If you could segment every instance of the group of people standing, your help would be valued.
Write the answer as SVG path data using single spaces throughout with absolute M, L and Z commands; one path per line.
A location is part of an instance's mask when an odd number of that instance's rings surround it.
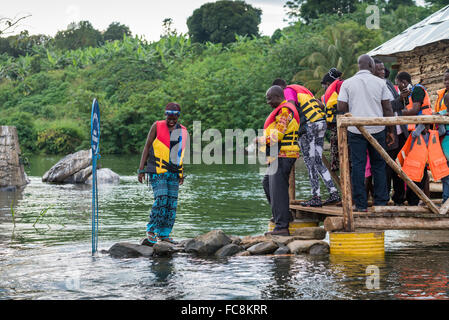
M 342 79 L 342 73 L 333 67 L 325 74 L 321 83 L 326 92 L 318 101 L 311 91 L 303 86 L 295 84 L 288 85 L 284 79 L 276 79 L 266 93 L 266 101 L 273 109 L 264 123 L 264 134 L 254 140 L 267 155 L 267 173 L 263 180 L 263 188 L 272 209 L 272 220 L 275 225 L 273 231 L 265 233 L 272 235 L 289 235 L 289 223 L 293 219 L 289 207 L 289 176 L 297 158 L 302 154 L 308 171 L 312 194 L 311 199 L 301 202 L 301 206 L 312 207 L 338 203 L 342 200 L 329 172 L 339 170 L 339 161 L 336 119 L 338 114 L 350 113 L 356 117 L 382 117 L 429 114 L 449 115 L 446 108 L 449 104 L 449 68 L 444 74 L 444 88 L 438 91 L 438 98 L 433 113 L 427 90 L 420 84 L 413 85 L 409 74 L 403 71 L 396 76 L 396 86 L 388 80 L 389 72 L 380 60 L 375 60 L 365 54 L 358 58 L 358 73 L 346 80 Z M 175 242 L 170 236 L 175 221 L 179 186 L 184 181 L 183 158 L 188 134 L 186 128 L 177 122 L 182 109 L 178 103 L 168 103 L 165 111 L 166 119 L 154 123 L 149 131 L 138 171 L 138 179 L 142 184 L 146 174 L 154 191 L 154 199 L 147 228 L 147 235 L 141 243 L 150 246 L 158 241 Z M 445 126 L 413 125 L 399 126 L 366 126 L 365 128 L 423 191 L 428 194 L 429 180 L 426 167 L 428 163 L 435 180 L 441 179 L 443 183 L 443 202 L 449 198 L 449 138 L 443 139 L 442 148 L 438 139 L 449 134 Z M 356 127 L 348 127 L 348 146 L 350 153 L 352 193 L 354 202 L 353 210 L 365 212 L 368 206 L 367 177 L 372 176 L 372 196 L 374 205 L 385 205 L 390 201 L 391 185 L 393 189 L 392 199 L 397 206 L 407 201 L 408 205 L 418 205 L 419 198 L 388 165 Z M 324 165 L 322 156 L 326 130 L 330 133 L 331 163 L 329 168 Z M 325 201 L 321 200 L 320 177 L 326 186 L 329 196 Z
M 444 88 L 438 91 L 438 97 L 433 113 L 430 103 L 429 95 L 425 87 L 419 84 L 412 85 L 411 76 L 406 72 L 400 72 L 396 77 L 396 86 L 389 79 L 389 71 L 380 60 L 374 59 L 367 55 L 363 55 L 358 58 L 358 72 L 351 78 L 344 80 L 341 72 L 334 68 L 330 69 L 321 82 L 325 92 L 319 102 L 307 88 L 297 85 L 286 85 L 285 81 L 278 79 L 273 82 L 273 86 L 267 92 L 267 101 L 274 109 L 266 121 L 264 135 L 258 142 L 272 147 L 277 144 L 279 149 L 279 157 L 268 164 L 283 169 L 267 173 L 263 181 L 264 190 L 272 209 L 274 230 L 265 234 L 278 235 L 289 235 L 288 225 L 292 218 L 289 209 L 288 186 L 288 177 L 294 161 L 282 159 L 286 157 L 295 158 L 294 154 L 287 156 L 282 153 L 284 128 L 288 128 L 291 122 L 299 122 L 299 145 L 309 172 L 309 177 L 312 189 L 312 198 L 300 205 L 317 207 L 338 202 L 340 198 L 328 170 L 323 164 L 322 155 L 325 131 L 330 130 L 331 159 L 330 170 L 335 171 L 339 170 L 339 160 L 336 121 L 337 115 L 349 112 L 355 117 L 381 117 L 441 114 L 446 114 L 449 101 L 449 70 L 444 73 Z M 449 198 L 449 168 L 447 164 L 449 157 L 449 137 L 440 144 L 440 137 L 449 135 L 444 126 L 435 124 L 432 131 L 429 125 L 367 126 L 365 128 L 387 152 L 395 160 L 402 166 L 402 170 L 428 195 L 429 187 L 428 166 L 435 180 L 441 179 L 443 183 L 443 202 Z M 395 205 L 419 205 L 419 198 L 390 167 L 356 127 L 348 127 L 348 143 L 354 211 L 367 212 L 369 188 L 372 192 L 373 205 L 386 205 L 390 200 L 391 188 L 393 188 L 392 199 Z M 321 202 L 319 183 L 319 176 L 323 179 L 330 195 L 328 200 Z M 373 183 L 370 189 L 367 184 L 368 176 Z

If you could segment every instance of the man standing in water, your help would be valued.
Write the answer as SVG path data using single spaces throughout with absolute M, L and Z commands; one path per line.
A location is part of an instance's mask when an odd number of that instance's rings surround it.
M 171 243 L 177 243 L 169 236 L 171 232 L 175 221 L 179 186 L 183 183 L 183 160 L 186 142 L 188 134 L 186 128 L 178 123 L 178 119 L 181 111 L 179 104 L 173 103 L 168 103 L 165 110 L 166 119 L 154 123 L 149 131 L 147 139 L 142 155 L 138 172 L 138 180 L 142 184 L 147 173 L 154 193 L 154 200 L 150 215 L 150 219 L 146 230 L 147 237 L 140 243 L 151 246 L 157 242 L 157 239 Z M 146 170 L 143 169 L 146 162 Z
M 275 85 L 270 88 L 266 94 L 267 103 L 274 109 L 265 121 L 264 128 L 264 135 L 258 138 L 258 144 L 263 146 L 266 150 L 268 164 L 267 173 L 263 180 L 263 185 L 264 191 L 272 209 L 272 213 L 275 225 L 274 230 L 264 235 L 289 235 L 289 224 L 291 215 L 289 209 L 289 196 L 288 192 L 289 184 L 289 177 L 291 169 L 299 155 L 298 135 L 299 123 L 299 115 L 295 106 L 285 100 L 283 89 L 279 86 Z

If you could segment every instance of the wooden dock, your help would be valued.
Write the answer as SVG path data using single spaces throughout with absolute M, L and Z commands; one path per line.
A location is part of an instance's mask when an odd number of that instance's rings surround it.
M 449 117 L 439 116 L 418 116 L 371 118 L 358 118 L 347 115 L 337 117 L 337 127 L 340 162 L 340 176 L 333 174 L 332 178 L 341 192 L 342 198 L 341 204 L 318 207 L 304 207 L 300 205 L 301 200 L 295 200 L 295 173 L 293 169 L 290 178 L 290 208 L 296 219 L 307 218 L 314 218 L 324 222 L 324 227 L 328 232 L 337 231 L 353 232 L 366 229 L 383 230 L 449 230 L 449 200 L 443 204 L 441 199 L 431 199 L 404 173 L 399 165 L 388 154 L 363 126 L 368 125 L 379 125 L 416 124 L 420 123 L 429 124 L 449 124 Z M 387 164 L 392 168 L 407 185 L 411 189 L 417 194 L 423 205 L 415 206 L 396 206 L 392 204 L 385 206 L 369 206 L 367 212 L 353 212 L 352 195 L 347 138 L 347 126 L 355 126 L 383 158 Z M 431 186 L 438 195 L 441 189 L 441 185 L 433 181 Z M 327 159 L 323 156 L 323 163 L 329 168 Z

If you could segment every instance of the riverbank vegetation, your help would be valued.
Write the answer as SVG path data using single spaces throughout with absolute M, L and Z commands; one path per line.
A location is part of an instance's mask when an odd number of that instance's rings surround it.
M 290 12 L 291 23 L 287 28 L 276 30 L 272 36 L 247 35 L 233 35 L 234 42 L 227 37 L 226 43 L 196 40 L 186 34 L 178 34 L 171 26 L 171 19 L 164 19 L 165 32 L 158 41 L 149 42 L 138 36 L 133 36 L 130 29 L 115 21 L 104 33 L 94 29 L 91 23 L 84 21 L 74 24 L 52 37 L 24 32 L 18 35 L 0 38 L 0 125 L 17 125 L 22 150 L 28 153 L 61 154 L 89 147 L 91 103 L 97 97 L 101 110 L 101 153 L 141 153 L 151 123 L 163 117 L 164 106 L 172 100 L 182 105 L 181 122 L 191 130 L 193 121 L 202 121 L 202 129 L 215 128 L 223 132 L 228 128 L 260 128 L 269 110 L 265 101 L 265 91 L 277 77 L 307 85 L 318 96 L 322 94 L 320 80 L 328 69 L 335 66 L 344 71 L 344 77 L 350 77 L 356 69 L 355 60 L 357 56 L 372 49 L 423 19 L 441 7 L 437 5 L 425 7 L 399 5 L 393 8 L 380 3 L 380 29 L 368 29 L 365 22 L 371 13 L 366 13 L 367 4 L 358 4 L 348 13 L 324 13 L 304 19 L 294 14 L 295 5 L 302 1 L 288 1 L 285 6 Z

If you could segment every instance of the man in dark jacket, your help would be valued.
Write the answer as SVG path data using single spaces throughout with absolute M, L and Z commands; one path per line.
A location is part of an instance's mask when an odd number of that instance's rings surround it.
M 377 59 L 374 59 L 375 63 L 375 75 L 385 80 L 388 88 L 392 95 L 390 102 L 395 116 L 402 115 L 402 110 L 404 106 L 400 95 L 393 84 L 388 78 L 389 74 L 389 70 L 384 66 L 383 62 Z M 390 166 L 387 166 L 387 181 L 388 193 L 390 194 L 392 183 L 393 185 L 393 194 L 392 199 L 396 205 L 402 205 L 405 200 L 405 187 L 404 182 Z M 408 134 L 407 126 L 403 125 L 396 125 L 394 132 L 394 141 L 392 144 L 388 145 L 386 150 L 392 159 L 395 160 L 398 154 L 407 140 Z

